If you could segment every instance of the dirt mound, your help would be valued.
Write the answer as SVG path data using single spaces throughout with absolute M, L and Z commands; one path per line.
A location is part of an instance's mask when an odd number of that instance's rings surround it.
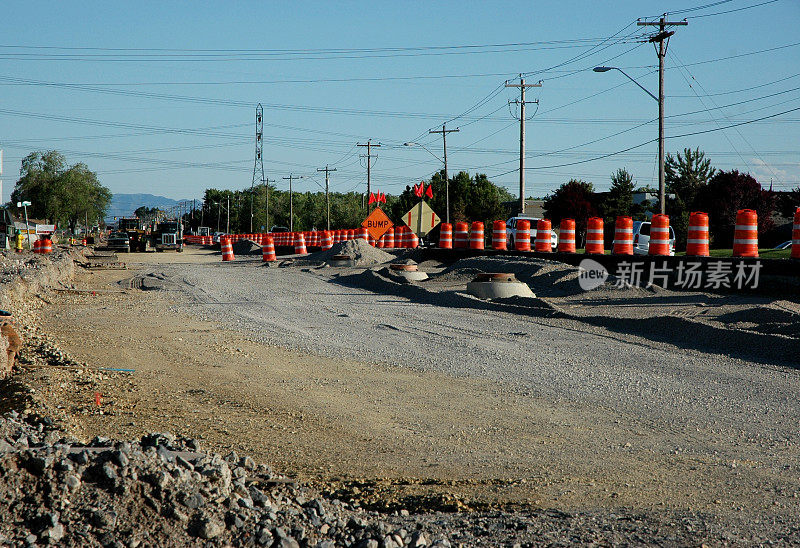
M 251 240 L 239 240 L 233 244 L 233 249 L 234 255 L 241 255 L 262 254 L 262 246 L 258 244 Z
M 331 259 L 335 255 L 349 255 L 353 260 L 353 266 L 371 266 L 390 262 L 396 259 L 394 255 L 373 247 L 369 243 L 362 239 L 355 239 L 333 245 L 331 249 L 317 252 L 309 255 L 302 260 L 312 262 L 325 262 Z

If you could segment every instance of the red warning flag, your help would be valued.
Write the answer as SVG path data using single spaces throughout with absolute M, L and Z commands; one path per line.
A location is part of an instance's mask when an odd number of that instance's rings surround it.
M 374 193 L 370 193 L 368 204 L 372 204 L 376 202 L 376 199 Z
M 380 203 L 386 203 L 386 198 L 385 193 L 381 192 L 378 199 Z
M 433 199 L 433 194 L 432 187 L 430 184 L 427 188 L 425 195 L 429 198 Z
M 422 182 L 418 184 L 420 185 L 414 185 L 414 192 L 416 196 L 421 198 L 423 195 L 424 187 L 424 183 Z

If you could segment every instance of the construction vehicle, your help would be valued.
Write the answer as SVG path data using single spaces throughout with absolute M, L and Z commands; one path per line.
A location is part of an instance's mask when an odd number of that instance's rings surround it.
M 138 217 L 122 217 L 118 219 L 118 230 L 127 234 L 129 238 L 129 248 L 131 252 L 146 252 L 149 236 L 144 224 Z
M 182 252 L 183 248 L 183 235 L 182 224 L 176 220 L 162 220 L 155 224 L 152 234 L 152 243 L 157 252 L 161 252 L 166 249 L 173 249 L 178 252 Z

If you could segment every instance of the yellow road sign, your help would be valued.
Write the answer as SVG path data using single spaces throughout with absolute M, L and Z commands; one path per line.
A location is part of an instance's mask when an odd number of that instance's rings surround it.
M 421 200 L 419 204 L 415 206 L 405 214 L 403 216 L 403 221 L 408 225 L 410 229 L 420 237 L 424 236 L 439 224 L 441 220 L 425 201 Z

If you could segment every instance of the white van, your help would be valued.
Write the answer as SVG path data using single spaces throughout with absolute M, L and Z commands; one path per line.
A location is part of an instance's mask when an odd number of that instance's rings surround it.
M 651 222 L 633 221 L 633 251 L 635 255 L 648 255 L 649 251 L 650 233 Z M 669 228 L 670 256 L 675 256 L 675 234 L 673 229 L 670 224 Z

